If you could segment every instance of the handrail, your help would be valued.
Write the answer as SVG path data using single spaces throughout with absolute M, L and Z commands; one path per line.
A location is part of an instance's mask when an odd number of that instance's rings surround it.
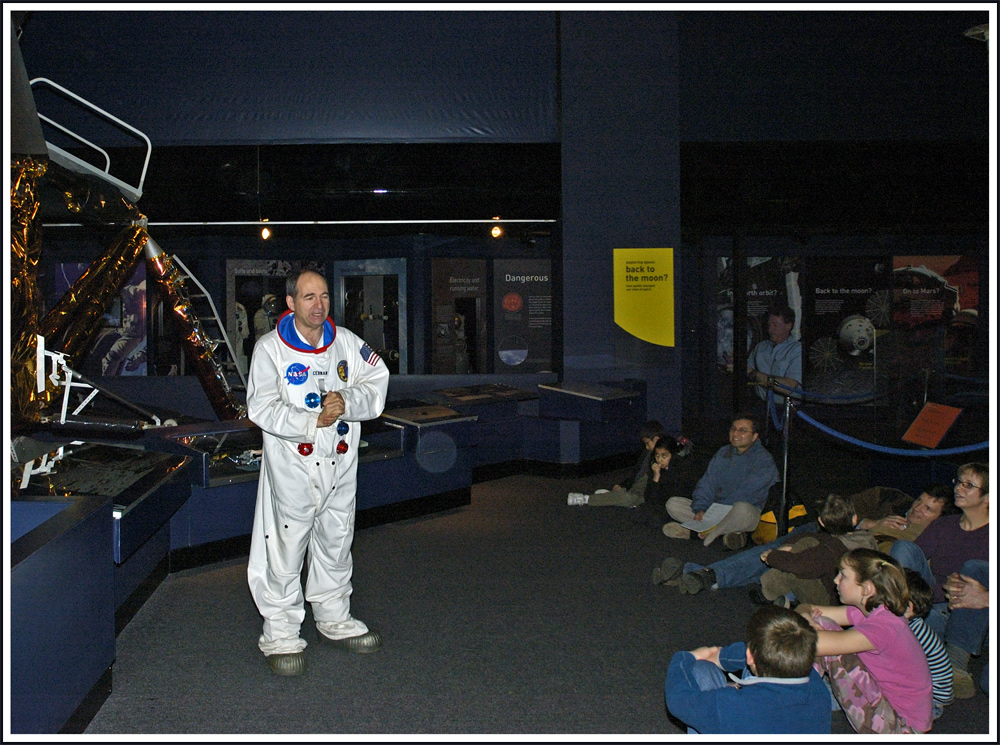
M 175 255 L 171 258 L 184 272 L 186 277 L 192 280 L 198 288 L 207 299 L 212 311 L 214 319 L 220 331 L 231 358 L 235 364 L 236 369 L 242 384 L 245 388 L 247 384 L 246 376 L 239 362 L 232 344 L 226 331 L 225 325 L 222 322 L 211 295 L 196 277 L 190 271 L 179 257 Z
M 38 113 L 38 117 L 71 137 L 98 151 L 104 156 L 105 164 L 104 172 L 110 175 L 110 155 L 102 148 L 54 121 L 50 118 Z M 55 147 L 49 143 L 45 143 L 51 147 Z
M 136 200 L 141 197 L 152 149 L 151 141 L 143 132 L 62 86 L 47 78 L 41 77 L 29 80 L 29 84 L 33 89 L 36 83 L 48 85 L 132 133 L 145 142 L 146 146 L 146 154 L 138 185 L 132 186 L 110 175 L 110 158 L 104 150 L 80 136 L 39 113 L 39 117 L 68 135 L 100 152 L 105 156 L 106 164 L 104 174 L 109 178 L 131 190 Z M 99 174 L 101 172 L 97 168 L 67 153 L 63 150 L 47 142 L 48 147 L 57 151 L 62 155 L 70 157 L 73 162 Z

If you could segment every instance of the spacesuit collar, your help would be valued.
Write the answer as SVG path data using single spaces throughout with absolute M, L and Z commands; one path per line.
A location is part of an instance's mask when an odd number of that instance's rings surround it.
M 301 338 L 295 327 L 294 320 L 294 313 L 290 309 L 279 317 L 276 328 L 280 340 L 287 346 L 299 352 L 308 353 L 320 353 L 326 350 L 333 342 L 336 336 L 336 326 L 330 318 L 325 320 L 323 343 L 321 347 L 315 348 Z

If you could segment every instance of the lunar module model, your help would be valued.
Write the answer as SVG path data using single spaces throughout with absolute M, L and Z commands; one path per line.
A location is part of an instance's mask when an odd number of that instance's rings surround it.
M 194 298 L 208 295 L 178 257 L 168 255 L 147 232 L 147 219 L 135 205 L 141 199 L 151 148 L 149 139 L 137 129 L 45 77 L 29 81 L 16 44 L 12 47 L 11 220 L 11 385 L 12 458 L 23 466 L 22 484 L 41 469 L 50 468 L 58 455 L 47 453 L 39 460 L 48 443 L 68 438 L 129 438 L 149 429 L 169 426 L 175 423 L 118 395 L 80 372 L 82 361 L 92 348 L 106 314 L 121 297 L 123 288 L 139 264 L 145 262 L 146 276 L 174 320 L 180 346 L 219 421 L 244 419 L 247 411 L 234 390 L 234 374 L 242 378 L 243 371 L 226 364 L 232 350 L 210 298 L 211 315 L 198 312 Z M 43 247 L 41 226 L 45 221 L 78 223 L 113 237 L 101 253 L 48 311 L 43 313 L 37 273 Z M 108 151 L 35 108 L 36 92 L 44 91 L 145 145 L 145 161 L 136 184 L 113 175 Z

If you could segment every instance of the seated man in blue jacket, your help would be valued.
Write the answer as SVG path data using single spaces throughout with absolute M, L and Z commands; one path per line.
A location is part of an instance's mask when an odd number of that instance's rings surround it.
M 666 503 L 666 509 L 673 521 L 663 525 L 663 533 L 670 538 L 689 538 L 693 532 L 702 538 L 706 547 L 721 535 L 727 548 L 738 550 L 746 545 L 748 535 L 755 530 L 771 486 L 778 482 L 779 476 L 773 457 L 760 443 L 757 422 L 752 414 L 741 413 L 733 416 L 729 434 L 729 443 L 718 450 L 709 463 L 706 472 L 698 482 L 690 499 L 682 497 L 672 497 Z M 718 523 L 705 524 L 704 529 L 690 530 L 681 523 L 700 523 L 713 505 L 730 509 Z
M 758 607 L 747 623 L 746 640 L 723 647 L 703 647 L 690 651 L 679 651 L 671 659 L 665 682 L 665 698 L 668 711 L 687 725 L 689 733 L 712 734 L 753 733 L 782 734 L 831 734 L 831 695 L 813 665 L 816 653 L 817 634 L 802 617 L 788 609 L 770 605 Z M 727 678 L 724 671 L 742 672 L 742 677 L 731 675 Z

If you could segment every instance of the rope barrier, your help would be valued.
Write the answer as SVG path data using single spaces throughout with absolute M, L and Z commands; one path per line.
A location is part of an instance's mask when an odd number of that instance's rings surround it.
M 989 448 L 989 441 L 979 443 L 971 445 L 938 450 L 924 450 L 920 451 L 907 449 L 891 448 L 870 443 L 836 431 L 812 418 L 800 410 L 795 413 L 805 421 L 820 430 L 834 437 L 870 450 L 892 455 L 915 457 L 941 457 L 984 450 Z
M 984 379 L 968 377 L 945 373 L 941 376 L 950 380 L 955 380 L 965 382 L 974 383 L 978 385 L 985 385 L 987 381 Z

